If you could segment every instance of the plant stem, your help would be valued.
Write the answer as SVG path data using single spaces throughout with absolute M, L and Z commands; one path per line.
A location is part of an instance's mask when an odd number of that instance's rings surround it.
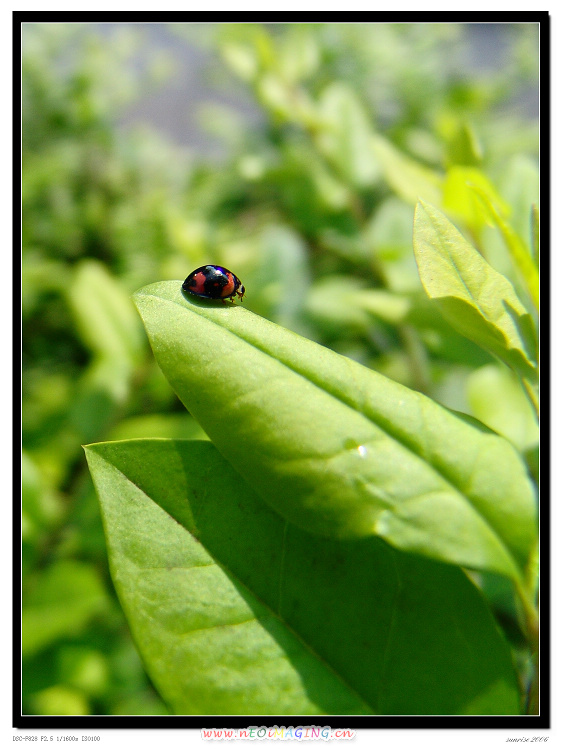
M 518 581 L 515 585 L 522 606 L 524 617 L 524 628 L 531 653 L 533 668 L 533 672 L 527 694 L 526 713 L 532 715 L 539 715 L 539 616 L 537 607 L 533 603 L 531 597 L 522 583 Z

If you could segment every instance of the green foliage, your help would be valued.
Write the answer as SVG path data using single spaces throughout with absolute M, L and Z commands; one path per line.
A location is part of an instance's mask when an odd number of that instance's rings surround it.
M 517 685 L 506 644 L 499 635 L 479 593 L 459 569 L 403 554 L 372 538 L 352 541 L 326 540 L 297 528 L 272 511 L 209 442 L 146 440 L 96 444 L 85 449 L 102 505 L 113 578 L 136 641 L 155 685 L 176 714 L 437 714 L 518 713 Z
M 145 641 L 158 648 L 136 593 L 135 565 L 178 533 L 181 555 L 188 548 L 217 563 L 213 598 L 180 582 L 192 614 L 172 600 L 163 633 L 205 608 L 220 616 L 219 590 L 227 592 L 233 612 L 249 613 L 261 647 L 291 688 L 266 687 L 263 660 L 254 687 L 268 701 L 303 699 L 302 710 L 332 710 L 328 693 L 368 712 L 517 712 L 505 648 L 519 665 L 527 662 L 535 644 L 533 594 L 537 581 L 532 492 L 522 461 L 537 479 L 537 427 L 525 397 L 536 407 L 538 220 L 537 126 L 511 103 L 537 80 L 537 25 L 509 26 L 510 43 L 498 71 L 466 70 L 467 29 L 458 24 L 233 24 L 175 25 L 171 30 L 208 56 L 217 101 L 246 103 L 236 112 L 225 104 L 200 107 L 200 120 L 218 143 L 218 159 L 190 152 L 145 129 L 127 126 L 127 107 L 142 94 L 160 91 L 171 68 L 139 26 L 97 29 L 94 25 L 23 24 L 23 421 L 24 711 L 31 713 L 159 713 L 197 710 L 146 657 Z M 177 478 L 189 488 L 202 463 L 226 466 L 236 488 L 227 490 L 231 522 L 243 495 L 284 551 L 285 611 L 262 593 L 276 573 L 271 540 L 255 568 L 263 571 L 259 582 L 229 570 L 230 552 L 211 535 L 226 534 L 214 492 L 206 500 L 217 509 L 201 543 L 185 512 L 198 501 L 192 492 L 184 508 L 166 506 L 160 488 L 169 488 L 160 450 L 184 451 L 193 463 Z M 135 290 L 168 279 L 181 279 L 206 261 L 231 267 L 246 285 L 245 309 L 189 303 L 179 293 L 178 281 L 139 301 L 158 357 L 191 413 L 186 412 L 152 357 L 130 296 Z M 110 482 L 101 495 L 107 541 L 80 444 L 104 442 L 87 453 L 129 489 L 137 438 L 159 438 L 152 469 L 163 484 L 137 487 L 150 522 L 136 538 L 115 506 Z M 450 619 L 456 611 L 464 644 L 482 638 L 489 646 L 469 675 L 465 662 L 454 677 L 447 654 L 433 643 L 437 631 L 458 656 Z M 356 615 L 355 625 L 335 613 L 321 636 L 326 581 L 338 586 Z M 377 659 L 397 574 L 405 584 L 393 621 L 400 639 L 389 639 L 381 667 Z M 217 683 L 219 650 L 190 666 L 192 685 Z M 220 705 L 241 706 L 246 697 L 231 662 Z M 438 270 L 435 290 L 413 252 L 414 207 L 420 198 L 414 239 Z M 305 617 L 298 586 L 315 591 L 317 612 Z M 127 622 L 167 707 L 153 689 L 127 631 Z M 481 278 L 493 293 L 483 299 L 461 293 Z M 457 567 L 461 562 L 479 568 L 476 590 Z M 310 565 L 307 548 L 316 550 L 317 578 L 299 577 Z M 441 277 L 449 250 L 462 272 Z M 280 471 L 276 450 L 294 455 L 290 471 Z M 107 546 L 123 608 L 126 622 L 109 579 Z M 414 610 L 426 650 L 415 653 Z M 447 511 L 431 519 L 435 488 Z M 522 693 L 532 681 L 532 671 L 518 669 Z M 504 572 L 503 587 L 489 584 L 490 569 Z M 434 492 L 425 506 L 418 499 L 422 481 Z M 254 456 L 234 456 L 251 436 Z M 342 566 L 328 565 L 319 549 L 329 549 Z M 477 482 L 467 479 L 479 445 Z M 424 695 L 408 661 L 428 680 Z M 451 507 L 470 522 L 454 529 Z M 361 539 L 330 539 L 334 527 Z M 127 541 L 139 554 L 114 557 Z M 299 413 L 286 397 L 293 391 L 305 408 Z M 234 629 L 235 654 L 248 646 Z M 497 639 L 487 610 L 504 631 Z M 376 675 L 368 685 L 361 659 Z M 383 447 L 389 459 L 383 464 L 373 446 Z M 74 601 L 66 594 L 76 586 L 84 590 Z M 508 474 L 515 491 L 502 492 Z M 132 439 L 113 448 L 103 441 Z M 515 596 L 523 603 L 518 626 Z
M 489 265 L 477 251 L 466 242 L 455 228 L 434 208 L 421 203 L 416 212 L 415 233 L 415 252 L 421 280 L 429 296 L 458 331 L 488 350 L 511 367 L 520 377 L 523 383 L 531 385 L 533 398 L 532 403 L 537 407 L 538 372 L 537 367 L 537 334 L 532 317 L 518 298 L 511 283 Z
M 536 535 L 534 494 L 523 463 L 507 441 L 465 423 L 431 400 L 238 307 L 186 301 L 179 281 L 153 284 L 134 295 L 158 363 L 177 394 L 227 460 L 269 504 L 291 523 L 310 531 L 337 538 L 354 538 L 376 534 L 402 550 L 424 554 L 449 562 L 500 572 L 514 578 L 521 577 Z
M 42 573 L 32 587 L 26 597 L 22 623 L 22 651 L 25 658 L 36 653 L 47 644 L 63 636 L 76 634 L 82 630 L 89 619 L 99 612 L 103 604 L 104 592 L 100 582 L 91 568 L 72 561 L 61 560 Z

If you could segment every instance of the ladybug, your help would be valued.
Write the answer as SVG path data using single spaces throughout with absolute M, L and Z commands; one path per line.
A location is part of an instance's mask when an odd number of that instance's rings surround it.
M 241 283 L 238 277 L 226 268 L 216 265 L 206 265 L 198 268 L 191 272 L 185 280 L 182 286 L 183 290 L 195 296 L 210 299 L 219 299 L 223 301 L 227 299 L 233 299 L 236 295 L 242 300 L 245 293 L 245 288 Z

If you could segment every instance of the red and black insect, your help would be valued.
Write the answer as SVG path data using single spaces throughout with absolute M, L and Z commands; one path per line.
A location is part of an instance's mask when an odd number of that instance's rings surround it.
M 195 296 L 210 299 L 219 299 L 224 300 L 233 298 L 237 295 L 242 300 L 245 293 L 245 288 L 241 283 L 238 277 L 226 268 L 216 265 L 206 265 L 196 269 L 188 275 L 182 286 L 183 290 Z

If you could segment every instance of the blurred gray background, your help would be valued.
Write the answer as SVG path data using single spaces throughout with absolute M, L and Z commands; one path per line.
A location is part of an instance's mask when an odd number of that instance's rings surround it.
M 242 84 L 234 85 L 229 80 L 227 88 L 212 78 L 213 62 L 212 53 L 206 50 L 205 40 L 211 30 L 211 24 L 180 24 L 174 28 L 166 23 L 115 24 L 109 23 L 95 26 L 109 35 L 117 27 L 128 27 L 142 32 L 146 40 L 145 49 L 153 55 L 156 50 L 173 59 L 173 70 L 166 84 L 153 93 L 148 92 L 130 108 L 121 122 L 123 126 L 145 123 L 155 127 L 179 144 L 210 157 L 220 157 L 222 150 L 220 142 L 202 127 L 198 114 L 203 106 L 211 103 L 227 105 L 242 114 L 249 123 L 260 121 L 261 113 Z M 464 23 L 465 35 L 462 58 L 467 70 L 483 71 L 499 69 L 503 65 L 512 42 L 510 27 L 514 24 L 494 23 Z M 510 106 L 517 115 L 531 119 L 538 117 L 539 102 L 537 89 L 529 88 L 510 102 Z M 146 60 L 140 54 L 137 65 L 143 66 Z

